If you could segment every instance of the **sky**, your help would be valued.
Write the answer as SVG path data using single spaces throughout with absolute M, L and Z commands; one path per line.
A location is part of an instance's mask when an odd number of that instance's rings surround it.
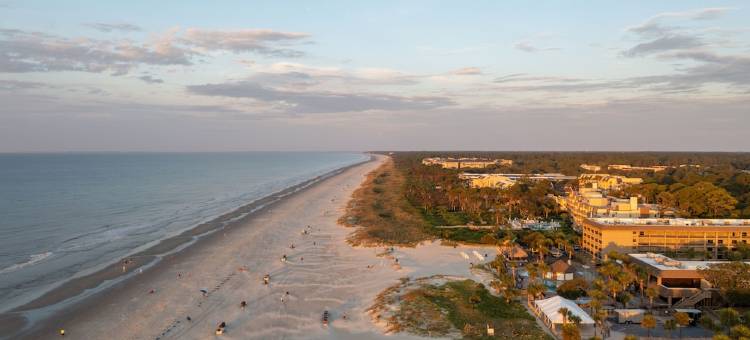
M 597 150 L 750 151 L 750 19 L 750 3 L 742 1 L 216 1 L 66 1 L 0 0 L 0 152 L 119 151 L 466 150 Z

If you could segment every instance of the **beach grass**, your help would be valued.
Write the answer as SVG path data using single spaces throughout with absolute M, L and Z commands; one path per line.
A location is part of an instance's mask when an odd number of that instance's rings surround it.
M 410 283 L 418 287 L 408 287 L 409 283 L 403 284 L 394 289 L 384 291 L 392 298 L 381 298 L 381 302 L 386 301 L 395 302 L 398 306 L 389 320 L 389 331 L 404 331 L 425 336 L 444 336 L 471 339 L 550 339 L 548 335 L 537 325 L 533 317 L 516 301 L 508 303 L 503 299 L 493 295 L 481 284 L 471 280 L 450 281 L 420 284 L 415 282 Z M 495 337 L 487 336 L 487 324 L 495 328 Z
M 346 213 L 340 218 L 339 222 L 345 225 L 357 228 L 348 241 L 354 245 L 376 246 L 381 245 L 390 245 L 413 246 L 422 241 L 434 238 L 429 232 L 429 225 L 420 214 L 419 210 L 414 207 L 405 199 L 403 194 L 405 179 L 402 173 L 396 169 L 392 160 L 388 159 L 385 163 L 369 174 L 363 184 L 353 193 L 352 198 L 349 202 Z
M 391 158 L 378 168 L 369 174 L 364 182 L 353 194 L 345 213 L 339 220 L 341 224 L 358 229 L 350 236 L 349 241 L 353 245 L 376 246 L 384 245 L 413 246 L 422 241 L 438 238 L 459 243 L 474 244 L 486 244 L 489 236 L 495 233 L 490 230 L 473 230 L 466 228 L 444 229 L 436 228 L 437 226 L 466 224 L 469 220 L 465 213 L 439 210 L 430 211 L 416 207 L 407 199 L 404 191 L 407 179 L 403 171 L 396 166 Z

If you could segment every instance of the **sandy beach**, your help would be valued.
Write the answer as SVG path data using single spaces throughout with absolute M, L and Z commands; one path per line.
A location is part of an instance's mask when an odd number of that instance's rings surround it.
M 415 248 L 400 248 L 386 256 L 381 256 L 385 248 L 352 248 L 345 239 L 353 230 L 337 224 L 337 220 L 343 213 L 348 199 L 367 174 L 383 162 L 384 157 L 378 155 L 376 160 L 352 167 L 283 200 L 177 254 L 165 258 L 162 262 L 114 288 L 88 299 L 50 320 L 41 323 L 21 338 L 45 338 L 56 335 L 59 329 L 65 329 L 67 339 L 202 339 L 218 337 L 213 333 L 219 323 L 226 322 L 225 339 L 336 339 L 417 338 L 406 334 L 384 335 L 382 329 L 366 312 L 377 294 L 403 277 L 420 277 L 440 274 L 470 277 L 478 281 L 486 279 L 480 271 L 471 271 L 470 264 L 484 261 L 477 254 L 487 254 L 486 260 L 494 258 L 495 249 L 468 246 L 448 247 L 431 242 Z M 329 327 L 322 326 L 321 317 L 325 309 L 332 313 Z M 262 278 L 270 274 L 270 283 L 265 285 Z M 240 305 L 243 300 L 248 305 L 243 309 Z

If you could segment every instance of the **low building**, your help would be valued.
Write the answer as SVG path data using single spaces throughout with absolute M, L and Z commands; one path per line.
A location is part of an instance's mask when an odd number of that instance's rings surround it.
M 444 168 L 451 169 L 485 168 L 492 166 L 509 166 L 513 164 L 513 160 L 503 159 L 468 158 L 426 158 L 422 160 L 422 164 L 427 165 L 439 165 Z
M 544 324 L 557 334 L 561 331 L 561 325 L 566 322 L 570 322 L 567 316 L 563 316 L 559 311 L 564 308 L 572 314 L 580 318 L 581 332 L 585 334 L 591 334 L 591 329 L 595 323 L 593 319 L 579 306 L 573 301 L 557 296 L 542 300 L 535 300 L 531 306 L 534 313 L 537 317 L 541 319 Z
M 750 239 L 750 219 L 695 219 L 673 218 L 613 218 L 585 218 L 580 221 L 582 233 L 582 248 L 598 258 L 603 258 L 611 251 L 616 251 L 621 253 L 640 252 L 672 252 L 688 256 L 702 254 L 707 258 L 714 259 L 723 259 L 727 257 L 727 252 L 735 249 L 738 244 L 747 244 Z
M 516 181 L 505 176 L 501 174 L 481 174 L 463 173 L 459 175 L 459 179 L 463 180 L 468 182 L 469 186 L 473 188 L 505 188 L 513 185 Z
M 550 271 L 545 274 L 545 278 L 550 280 L 561 281 L 568 281 L 574 279 L 574 272 L 573 267 L 566 262 L 562 260 L 558 260 L 549 265 Z
M 649 171 L 658 172 L 663 171 L 669 168 L 669 166 L 663 166 L 659 165 L 653 166 L 634 166 L 623 164 L 612 164 L 608 165 L 608 169 L 614 170 L 629 171 Z
M 708 267 L 713 264 L 726 263 L 726 261 L 678 261 L 661 254 L 651 253 L 634 253 L 629 255 L 632 261 L 644 269 L 648 275 L 646 285 L 654 288 L 670 307 L 679 308 L 691 308 L 703 305 L 712 305 L 714 294 L 710 283 L 704 279 L 699 270 Z
M 561 226 L 560 222 L 556 221 L 541 221 L 533 219 L 528 219 L 524 220 L 518 219 L 514 219 L 510 221 L 510 225 L 511 229 L 516 230 L 531 229 L 529 230 L 541 231 L 556 230 L 560 228 Z
M 581 164 L 580 167 L 581 168 L 585 170 L 590 171 L 596 172 L 601 171 L 602 167 L 597 165 L 583 164 Z
M 630 185 L 642 184 L 643 180 L 642 178 L 629 177 L 606 174 L 581 174 L 578 179 L 579 187 L 584 188 L 589 188 L 607 190 L 618 190 Z
M 475 188 L 503 188 L 511 186 L 521 179 L 526 179 L 534 181 L 541 180 L 547 180 L 552 182 L 556 182 L 575 179 L 578 177 L 572 176 L 568 176 L 557 173 L 533 174 L 503 173 L 484 174 L 476 173 L 464 173 L 459 174 L 459 178 L 468 182 L 470 187 Z

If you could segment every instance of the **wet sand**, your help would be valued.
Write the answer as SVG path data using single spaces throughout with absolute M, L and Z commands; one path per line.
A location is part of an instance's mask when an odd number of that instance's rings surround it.
M 379 256 L 384 248 L 352 248 L 345 239 L 352 230 L 338 225 L 337 220 L 343 213 L 349 198 L 368 173 L 381 164 L 384 158 L 378 155 L 377 160 L 352 167 L 232 224 L 177 253 L 165 256 L 161 262 L 110 289 L 96 294 L 51 319 L 42 322 L 17 338 L 50 338 L 61 328 L 66 329 L 66 339 L 196 339 L 217 338 L 214 332 L 220 321 L 228 324 L 223 339 L 376 339 L 380 338 L 417 339 L 406 334 L 384 335 L 382 329 L 367 312 L 377 294 L 406 276 L 418 277 L 440 274 L 470 277 L 478 281 L 486 281 L 482 273 L 471 270 L 469 264 L 483 261 L 462 256 L 461 251 L 472 256 L 473 249 L 494 258 L 494 249 L 477 247 L 445 247 L 433 242 L 416 248 L 397 249 L 389 256 Z M 324 310 L 332 313 L 329 327 L 322 326 L 321 317 Z M 264 285 L 262 277 L 270 273 L 270 285 Z M 247 301 L 247 308 L 240 308 L 240 301 Z M 8 315 L 6 322 L 18 322 Z M 280 261 L 285 253 L 288 261 Z M 205 297 L 200 289 L 207 289 Z

